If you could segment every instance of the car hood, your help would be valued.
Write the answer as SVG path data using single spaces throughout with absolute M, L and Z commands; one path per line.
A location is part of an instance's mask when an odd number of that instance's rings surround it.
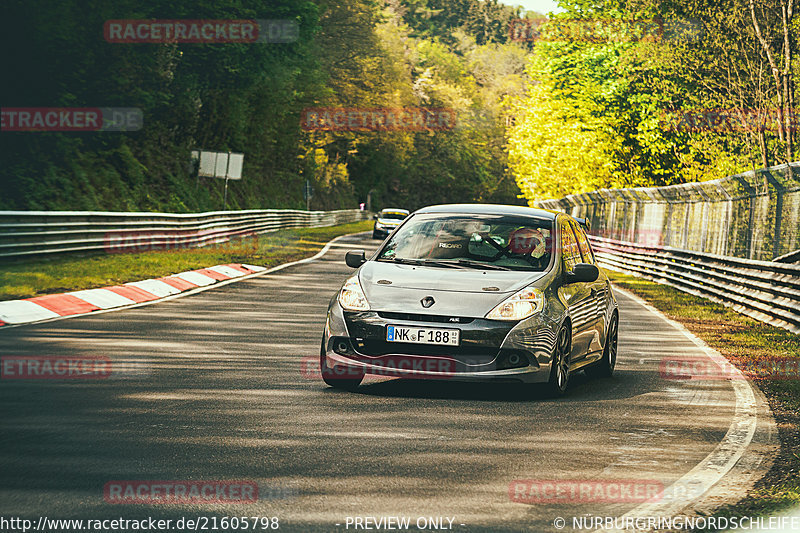
M 545 273 L 510 271 L 485 271 L 474 269 L 456 269 L 406 265 L 385 262 L 367 261 L 360 270 L 359 279 L 368 301 L 374 310 L 426 314 L 448 314 L 456 316 L 482 317 L 510 295 L 542 277 Z M 420 301 L 427 296 L 433 297 L 436 303 L 429 308 L 424 308 Z

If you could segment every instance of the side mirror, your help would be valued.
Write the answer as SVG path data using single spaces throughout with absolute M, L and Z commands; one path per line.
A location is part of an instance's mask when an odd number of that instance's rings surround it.
M 592 282 L 597 280 L 599 276 L 599 270 L 597 266 L 585 263 L 579 263 L 575 265 L 572 273 L 566 273 L 565 278 L 565 283 L 569 284 L 571 283 L 588 282 Z
M 379 219 L 378 218 L 378 214 L 373 214 L 372 218 L 375 220 Z
M 348 266 L 352 268 L 357 268 L 366 262 L 365 253 L 363 250 L 356 250 L 352 251 L 348 251 L 345 257 L 345 261 Z

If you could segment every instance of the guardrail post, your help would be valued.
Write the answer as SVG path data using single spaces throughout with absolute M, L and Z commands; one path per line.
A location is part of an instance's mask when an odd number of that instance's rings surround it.
M 685 206 L 684 223 L 682 238 L 682 248 L 687 250 L 688 246 L 688 238 L 690 215 L 690 202 L 686 201 L 687 202 L 683 202 Z
M 664 200 L 667 204 L 664 224 L 662 224 L 663 228 L 662 235 L 662 241 L 664 246 L 670 246 L 671 236 L 672 217 L 673 205 L 671 199 L 666 196 L 660 188 L 655 189 Z
M 721 248 L 720 253 L 725 256 L 729 251 L 728 249 L 730 226 L 732 215 L 732 200 L 731 196 L 725 188 L 718 181 L 714 181 L 716 186 L 721 195 L 725 197 L 725 204 L 724 219 L 721 230 Z
M 768 170 L 764 170 L 763 173 L 770 185 L 774 187 L 776 191 L 775 220 L 773 231 L 773 258 L 781 256 L 781 228 L 783 205 L 784 188 L 772 175 Z M 787 173 L 792 170 L 787 164 Z
M 749 210 L 747 231 L 746 238 L 746 252 L 749 259 L 753 258 L 754 251 L 753 242 L 753 235 L 754 229 L 753 225 L 754 221 L 755 203 L 756 190 L 740 175 L 735 175 L 734 178 L 743 186 L 750 196 L 749 201 Z M 752 172 L 755 176 L 755 171 Z
M 756 204 L 756 196 L 751 196 L 749 202 L 749 211 L 748 224 L 747 241 L 746 239 L 747 247 L 747 253 L 749 259 L 753 259 L 754 253 L 754 248 L 753 237 L 754 229 L 753 225 L 754 221 Z
M 593 208 L 593 218 L 591 224 L 591 231 L 595 234 L 602 234 L 602 232 L 607 232 L 606 205 L 602 197 L 598 192 L 594 191 L 594 192 L 587 193 L 592 200 Z
M 622 210 L 622 225 L 620 237 L 620 240 L 626 241 L 630 240 L 627 233 L 628 231 L 629 207 L 629 203 L 623 199 L 622 202 L 623 209 Z
M 700 239 L 700 251 L 707 252 L 706 244 L 707 246 L 708 220 L 708 210 L 711 199 L 704 191 L 701 184 L 694 184 L 694 188 L 703 199 L 702 206 L 702 223 Z

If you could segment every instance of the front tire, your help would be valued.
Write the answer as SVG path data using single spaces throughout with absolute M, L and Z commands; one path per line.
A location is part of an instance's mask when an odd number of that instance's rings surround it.
M 558 335 L 551 364 L 551 370 L 549 380 L 547 386 L 550 397 L 559 397 L 564 395 L 567 389 L 570 373 L 571 331 L 568 325 L 564 324 L 561 328 Z
M 323 381 L 332 388 L 351 391 L 356 389 L 360 384 L 364 377 L 364 373 L 353 369 L 349 367 L 339 367 L 339 369 L 332 369 L 327 364 L 324 344 L 320 354 L 320 370 Z
M 618 350 L 618 318 L 615 313 L 609 323 L 608 331 L 606 337 L 606 344 L 604 348 L 602 359 L 595 364 L 585 369 L 586 374 L 593 378 L 606 378 L 612 376 L 615 368 Z

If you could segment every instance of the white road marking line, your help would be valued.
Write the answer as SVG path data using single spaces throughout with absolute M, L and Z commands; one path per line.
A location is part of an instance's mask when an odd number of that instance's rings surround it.
M 715 484 L 733 468 L 745 452 L 751 442 L 757 426 L 757 410 L 756 399 L 750 384 L 743 374 L 722 355 L 692 333 L 681 324 L 665 316 L 657 309 L 634 294 L 615 286 L 614 290 L 626 296 L 683 334 L 731 377 L 730 382 L 734 392 L 736 404 L 732 421 L 726 434 L 712 452 L 691 470 L 672 484 L 680 486 L 699 486 L 702 490 L 692 491 L 691 498 L 668 498 L 664 501 L 643 504 L 638 506 L 619 518 L 621 523 L 626 518 L 634 519 L 641 517 L 667 517 L 676 515 L 684 509 L 701 500 Z M 613 530 L 603 529 L 598 531 L 608 533 Z

